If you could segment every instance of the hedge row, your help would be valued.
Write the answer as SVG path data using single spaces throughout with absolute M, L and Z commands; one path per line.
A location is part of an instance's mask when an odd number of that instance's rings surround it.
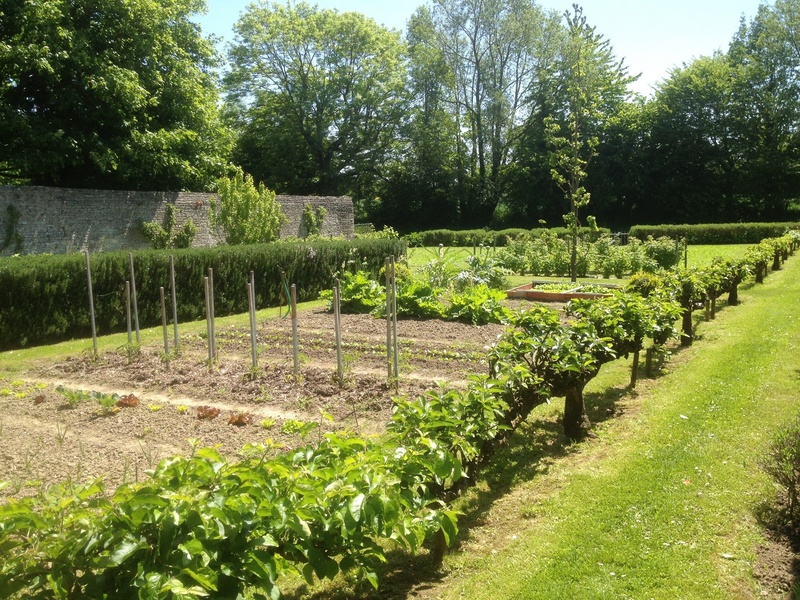
M 405 254 L 406 246 L 402 240 L 368 239 L 353 241 L 323 241 L 165 251 L 146 251 L 133 253 L 140 326 L 146 327 L 161 323 L 159 288 L 163 286 L 169 295 L 169 254 L 174 256 L 179 323 L 205 317 L 204 279 L 209 268 L 213 269 L 215 315 L 220 316 L 246 312 L 248 308 L 246 288 L 250 272 L 254 272 L 257 304 L 259 308 L 286 304 L 286 294 L 280 273 L 284 272 L 289 283 L 296 283 L 298 301 L 316 299 L 320 291 L 331 286 L 336 274 L 346 270 L 363 270 L 377 274 L 387 256 Z M 0 260 L 0 351 L 91 335 L 85 256 L 79 253 L 73 255 L 12 257 Z M 100 335 L 123 331 L 126 327 L 125 282 L 130 279 L 129 254 L 124 252 L 91 255 L 91 266 L 97 328 Z
M 404 238 L 410 246 L 419 247 L 429 247 L 441 245 L 451 247 L 467 247 L 482 244 L 486 246 L 504 246 L 511 240 L 527 234 L 542 235 L 548 231 L 563 239 L 569 235 L 569 230 L 563 227 L 558 228 L 537 228 L 532 230 L 521 228 L 513 228 L 496 231 L 482 229 L 466 230 L 457 230 L 441 229 L 418 232 L 407 234 Z M 608 228 L 599 228 L 595 230 L 588 228 L 581 228 L 580 235 L 594 241 L 602 235 L 610 233 Z
M 630 228 L 630 236 L 643 240 L 650 236 L 655 238 L 665 236 L 673 238 L 684 237 L 691 244 L 702 244 L 706 245 L 723 244 L 758 244 L 762 239 L 780 237 L 790 230 L 800 228 L 800 223 L 796 222 L 786 223 L 737 223 L 715 224 L 677 225 L 638 225 Z

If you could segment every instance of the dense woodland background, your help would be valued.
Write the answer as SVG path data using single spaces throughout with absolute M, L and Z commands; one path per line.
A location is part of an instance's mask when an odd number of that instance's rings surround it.
M 358 218 L 406 231 L 446 227 L 562 225 L 571 202 L 589 203 L 582 213 L 595 215 L 601 225 L 618 228 L 633 224 L 718 222 L 797 219 L 800 208 L 800 0 L 779 0 L 762 6 L 733 33 L 727 52 L 698 58 L 672 71 L 649 99 L 630 91 L 635 77 L 577 4 L 563 14 L 546 11 L 531 0 L 432 0 L 415 11 L 404 33 L 386 29 L 360 14 L 334 12 L 303 3 L 250 5 L 235 27 L 235 39 L 222 56 L 191 18 L 205 7 L 203 0 L 40 0 L 36 2 L 4 2 L 0 10 L 0 184 L 31 184 L 110 189 L 214 191 L 215 181 L 237 164 L 279 194 L 352 195 Z

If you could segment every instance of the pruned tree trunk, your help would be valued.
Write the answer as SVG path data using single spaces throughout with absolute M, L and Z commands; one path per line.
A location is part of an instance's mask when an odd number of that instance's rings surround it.
M 730 287 L 727 302 L 729 306 L 734 306 L 739 304 L 738 296 L 738 283 L 735 283 Z
M 704 319 L 706 322 L 711 320 L 711 304 L 710 300 L 707 296 L 704 302 Z
M 583 385 L 579 387 L 571 387 L 566 391 L 563 421 L 563 426 L 565 435 L 572 440 L 577 441 L 586 438 L 590 432 L 591 428 L 591 423 L 585 412 L 585 407 L 583 397 Z
M 711 299 L 710 306 L 710 316 L 711 320 L 714 320 L 716 316 L 716 297 L 712 297 Z
M 764 281 L 766 268 L 766 263 L 759 263 L 756 265 L 755 282 L 761 285 Z
M 630 387 L 631 389 L 635 388 L 637 382 L 640 357 L 640 352 L 638 349 L 633 352 L 632 366 L 631 370 Z
M 692 311 L 691 307 L 684 307 L 682 319 L 682 327 L 681 346 L 687 347 L 692 345 L 693 341 L 693 332 Z

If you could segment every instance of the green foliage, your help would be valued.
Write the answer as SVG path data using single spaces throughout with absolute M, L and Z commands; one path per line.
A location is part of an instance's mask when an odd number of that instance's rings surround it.
M 455 277 L 452 284 L 456 291 L 462 291 L 473 286 L 483 286 L 497 290 L 503 290 L 507 288 L 508 284 L 506 278 L 508 271 L 500 265 L 496 259 L 488 256 L 475 255 L 471 255 L 466 257 L 467 268 L 460 271 Z
M 528 229 L 514 228 L 495 231 L 486 229 L 460 230 L 442 229 L 421 231 L 407 234 L 403 236 L 411 247 L 432 247 L 441 245 L 447 247 L 470 247 L 482 245 L 486 247 L 503 247 L 521 239 L 531 239 L 528 237 L 547 237 L 553 235 L 560 238 L 566 238 L 569 232 L 565 227 Z M 594 229 L 587 227 L 582 227 L 579 231 L 580 237 L 593 240 L 604 234 L 610 234 L 610 230 L 603 228 Z
M 219 179 L 217 183 L 219 199 L 211 201 L 209 219 L 212 226 L 222 229 L 227 244 L 231 245 L 267 243 L 276 240 L 279 236 L 281 227 L 286 220 L 274 193 L 269 190 L 261 183 L 256 187 L 251 175 L 245 175 L 240 168 L 233 176 Z
M 404 49 L 399 35 L 355 11 L 340 12 L 304 3 L 285 5 L 273 3 L 248 6 L 235 25 L 236 41 L 229 53 L 231 68 L 226 80 L 231 110 L 242 132 L 236 152 L 237 162 L 260 181 L 285 193 L 325 195 L 351 194 L 374 199 L 376 182 L 387 174 L 397 147 L 396 139 L 405 111 L 407 75 Z
M 475 325 L 484 325 L 488 323 L 502 323 L 509 314 L 509 310 L 501 303 L 506 297 L 505 293 L 484 284 L 479 284 L 467 288 L 463 291 L 454 293 L 450 297 L 447 309 L 447 318 Z
M 206 190 L 223 171 L 230 145 L 230 134 L 220 120 L 216 82 L 212 71 L 219 61 L 212 42 L 204 38 L 192 19 L 204 6 L 196 0 L 149 1 L 145 0 L 89 2 L 85 0 L 43 0 L 17 3 L 0 11 L 0 25 L 4 42 L 0 54 L 0 137 L 5 141 L 0 150 L 0 164 L 31 184 L 99 189 Z
M 800 224 L 793 222 L 785 223 L 732 223 L 685 225 L 638 225 L 630 228 L 630 235 L 644 241 L 650 237 L 657 238 L 665 237 L 686 239 L 689 244 L 700 245 L 731 244 L 756 244 L 765 238 L 782 236 L 790 229 L 797 228 Z
M 24 240 L 21 234 L 18 230 L 18 226 L 20 215 L 19 210 L 10 203 L 6 209 L 8 215 L 5 228 L 4 239 L 0 247 L 0 254 L 10 248 L 12 249 L 12 253 L 17 254 L 22 252 Z
M 373 278 L 369 274 L 362 271 L 354 273 L 345 272 L 340 277 L 340 309 L 342 313 L 362 314 L 373 313 L 385 308 L 386 298 L 385 289 Z M 320 294 L 320 299 L 328 301 L 328 310 L 333 310 L 333 291 L 325 289 Z
M 158 223 L 154 221 L 150 222 L 143 222 L 141 223 L 143 233 L 154 249 L 189 248 L 197 232 L 197 228 L 191 219 L 188 219 L 180 229 L 177 229 L 176 208 L 174 204 L 167 204 L 165 208 L 165 218 L 163 227 Z
M 134 254 L 140 324 L 145 327 L 161 323 L 159 287 L 169 283 L 169 253 L 174 256 L 179 321 L 199 320 L 205 313 L 203 280 L 209 268 L 213 268 L 215 285 L 215 311 L 218 316 L 248 312 L 246 288 L 251 270 L 256 275 L 256 300 L 259 306 L 275 306 L 286 303 L 286 293 L 281 280 L 282 271 L 290 282 L 298 285 L 298 301 L 314 300 L 321 290 L 332 287 L 336 275 L 351 262 L 376 275 L 388 255 L 401 256 L 405 251 L 405 244 L 399 240 L 320 241 L 166 251 L 143 251 Z M 0 349 L 15 348 L 86 336 L 90 333 L 85 262 L 83 255 L 28 256 L 0 259 Z M 100 253 L 91 257 L 97 328 L 101 335 L 125 330 L 124 282 L 130 278 L 128 253 Z
M 792 422 L 780 429 L 774 436 L 765 454 L 760 461 L 761 468 L 770 476 L 780 488 L 784 496 L 781 500 L 786 506 L 786 517 L 789 525 L 795 530 L 800 524 L 800 453 L 800 416 Z
M 363 232 L 356 231 L 354 235 L 354 239 L 397 239 L 400 237 L 399 233 L 390 226 L 386 225 L 381 230 L 361 231 Z
M 435 286 L 423 278 L 417 277 L 412 277 L 397 281 L 397 295 L 396 300 L 398 318 L 411 318 L 426 319 L 441 318 L 444 314 L 444 308 L 439 298 L 443 291 L 441 288 Z M 385 305 L 378 315 L 385 314 Z
M 62 395 L 70 408 L 75 408 L 82 402 L 91 398 L 91 394 L 82 390 L 71 389 L 63 386 L 56 386 L 55 391 Z
M 327 210 L 323 205 L 313 206 L 310 204 L 305 204 L 301 217 L 301 223 L 302 229 L 305 233 L 305 237 L 311 237 L 318 236 L 322 229 L 327 214 Z

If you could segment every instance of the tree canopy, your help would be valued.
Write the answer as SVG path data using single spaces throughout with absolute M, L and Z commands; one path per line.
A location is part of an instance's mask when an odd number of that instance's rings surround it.
M 385 29 L 359 13 L 323 9 L 303 3 L 287 5 L 250 5 L 235 26 L 236 40 L 230 53 L 231 71 L 227 80 L 231 98 L 239 107 L 239 125 L 242 137 L 237 156 L 243 166 L 261 180 L 282 192 L 337 195 L 344 192 L 369 194 L 374 181 L 381 177 L 383 166 L 392 159 L 400 124 L 406 109 L 405 77 L 406 55 L 398 33 Z
M 219 118 L 217 108 L 218 93 L 212 71 L 217 59 L 212 45 L 189 18 L 206 7 L 203 0 L 40 0 L 33 2 L 5 2 L 0 13 L 0 164 L 6 178 L 26 180 L 34 184 L 84 187 L 175 190 L 207 188 L 223 171 L 230 139 Z
M 352 195 L 358 218 L 406 231 L 434 227 L 535 226 L 540 221 L 558 225 L 567 211 L 575 215 L 588 198 L 601 226 L 625 227 L 635 223 L 793 219 L 800 208 L 800 0 L 779 0 L 761 5 L 750 20 L 743 19 L 727 50 L 696 58 L 672 70 L 649 99 L 632 93 L 626 65 L 579 5 L 562 14 L 543 9 L 535 0 L 428 0 L 414 12 L 403 35 L 355 12 L 339 12 L 300 2 L 251 4 L 238 19 L 226 66 L 191 18 L 205 7 L 203 0 L 43 0 L 5 3 L 0 10 L 0 182 L 88 187 L 144 189 L 210 189 L 234 165 L 279 194 Z M 221 100 L 217 77 L 225 69 Z

